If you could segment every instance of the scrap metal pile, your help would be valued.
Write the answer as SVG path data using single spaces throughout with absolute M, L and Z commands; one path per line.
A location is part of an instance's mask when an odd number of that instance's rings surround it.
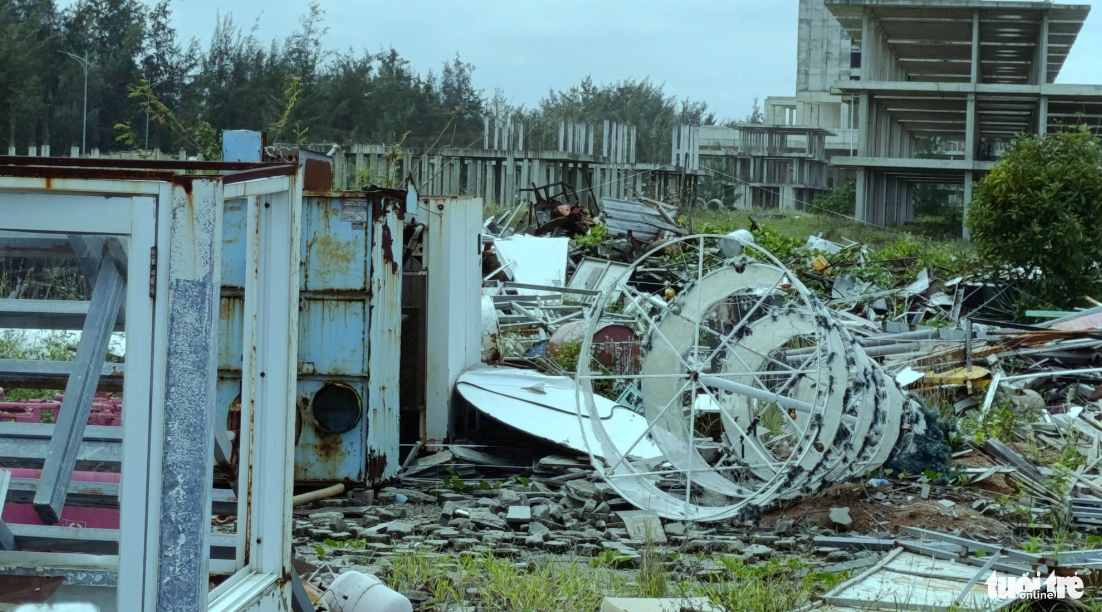
M 664 243 L 639 260 L 588 310 L 589 330 L 582 343 L 576 377 L 596 439 L 591 445 L 596 470 L 627 500 L 672 519 L 707 521 L 753 516 L 780 500 L 794 499 L 858 477 L 883 464 L 894 453 L 910 453 L 914 435 L 926 431 L 920 403 L 910 398 L 867 355 L 839 319 L 787 269 L 764 250 L 733 237 L 699 235 Z M 647 433 L 662 452 L 661 462 L 626 460 L 633 447 L 616 443 L 602 426 L 595 398 L 629 391 L 648 422 Z M 623 302 L 638 341 L 631 368 L 608 367 L 604 347 L 593 341 L 606 311 L 618 309 Z M 646 289 L 662 285 L 662 299 Z
M 569 282 L 564 285 L 571 245 L 568 239 L 519 235 L 491 238 L 496 261 L 488 271 L 483 310 L 487 329 L 484 356 L 487 361 L 541 370 L 558 394 L 532 381 L 513 383 L 519 374 L 503 369 L 471 372 L 460 379 L 459 391 L 483 413 L 556 442 L 550 427 L 533 427 L 531 415 L 510 423 L 510 416 L 522 412 L 521 403 L 502 410 L 501 402 L 555 403 L 559 428 L 581 431 L 568 446 L 589 453 L 596 471 L 627 501 L 671 519 L 701 521 L 756 517 L 766 507 L 854 479 L 915 448 L 914 437 L 926 432 L 922 407 L 872 360 L 849 328 L 857 324 L 836 315 L 785 266 L 754 243 L 749 234 L 683 236 L 664 227 L 671 219 L 664 207 L 632 203 L 646 211 L 621 225 L 653 228 L 646 237 L 655 245 L 630 264 L 581 257 Z M 605 200 L 605 210 L 623 211 L 627 207 Z M 575 385 L 563 387 L 563 376 L 572 378 Z M 631 231 L 629 248 L 640 244 Z M 577 423 L 561 423 L 570 414 Z
M 767 507 L 802 498 L 837 483 L 859 479 L 876 470 L 935 481 L 980 482 L 1002 473 L 1031 499 L 1025 505 L 1035 518 L 1070 503 L 1070 515 L 1081 523 L 1102 523 L 1102 305 L 1078 312 L 1028 312 L 1042 323 L 1011 323 L 1005 299 L 1016 290 L 1012 283 L 966 275 L 926 261 L 913 247 L 877 252 L 857 243 L 840 244 L 814 237 L 785 251 L 783 262 L 755 244 L 755 236 L 777 242 L 766 229 L 689 237 L 662 203 L 606 201 L 595 219 L 607 234 L 597 245 L 560 228 L 539 236 L 511 232 L 506 223 L 487 233 L 484 296 L 484 360 L 493 366 L 460 377 L 459 392 L 485 415 L 556 445 L 590 456 L 595 470 L 628 502 L 671 519 L 701 521 L 756 517 Z

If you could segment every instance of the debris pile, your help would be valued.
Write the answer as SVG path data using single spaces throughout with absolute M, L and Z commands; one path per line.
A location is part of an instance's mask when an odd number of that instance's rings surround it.
M 397 590 L 409 555 L 509 560 L 518 567 L 532 567 L 549 558 L 590 558 L 596 566 L 643 572 L 653 554 L 670 579 L 715 583 L 739 568 L 788 563 L 849 578 L 823 587 L 815 603 L 869 610 L 890 599 L 895 609 L 989 609 L 986 581 L 991 572 L 1088 576 L 1102 561 L 1089 532 L 1102 522 L 1102 306 L 1074 313 L 1032 312 L 1030 324 L 1015 323 L 998 298 L 1013 288 L 995 281 L 950 273 L 904 249 L 898 258 L 815 236 L 797 248 L 766 251 L 778 241 L 762 228 L 712 235 L 691 235 L 660 201 L 590 203 L 546 190 L 539 210 L 509 213 L 486 223 L 483 292 L 484 364 L 460 375 L 455 389 L 471 410 L 456 415 L 456 444 L 430 449 L 417 444 L 406 457 L 394 487 L 320 501 L 295 510 L 297 554 L 310 564 L 300 572 L 321 593 L 341 573 L 355 571 L 384 578 Z M 414 609 L 444 609 L 439 592 L 406 588 Z M 453 601 L 489 609 L 477 587 Z M 630 600 L 609 599 L 606 609 L 632 609 Z

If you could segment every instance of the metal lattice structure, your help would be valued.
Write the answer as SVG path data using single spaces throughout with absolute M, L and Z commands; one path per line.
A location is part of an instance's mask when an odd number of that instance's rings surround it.
M 864 352 L 847 330 L 800 280 L 764 249 L 726 236 L 698 235 L 667 242 L 644 255 L 603 294 L 588 316 L 589 332 L 581 347 L 577 372 L 579 419 L 589 415 L 596 439 L 588 440 L 594 467 L 619 494 L 637 506 L 675 520 L 714 521 L 738 517 L 749 518 L 778 501 L 803 496 L 839 482 L 851 480 L 884 463 L 896 448 L 909 448 L 910 436 L 900 436 L 905 430 L 920 433 L 925 428 L 919 408 Z M 633 447 L 618 446 L 603 428 L 596 409 L 595 395 L 616 399 L 628 387 L 635 391 L 649 424 L 646 433 L 663 452 L 662 460 L 646 462 L 630 459 Z M 608 368 L 592 338 L 606 312 L 631 314 L 638 343 L 632 367 Z

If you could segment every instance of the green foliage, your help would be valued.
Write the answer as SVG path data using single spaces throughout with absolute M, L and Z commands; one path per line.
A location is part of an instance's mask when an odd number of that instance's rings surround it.
M 712 604 L 727 612 L 778 612 L 797 609 L 809 602 L 816 589 L 816 580 L 823 581 L 823 574 L 807 573 L 800 577 L 807 569 L 796 558 L 785 564 L 774 558 L 759 566 L 748 566 L 740 559 L 722 558 L 721 562 L 729 573 L 727 577 L 704 583 L 699 588 L 701 594 L 709 599 Z M 830 575 L 825 582 L 837 584 L 839 578 Z
M 973 436 L 977 444 L 982 444 L 983 440 L 994 439 L 1006 442 L 1012 441 L 1017 432 L 1025 425 L 1040 416 L 1032 412 L 1020 413 L 1011 408 L 1009 400 L 999 402 L 977 416 L 970 416 L 962 417 L 959 422 L 959 428 L 964 433 Z
M 1021 281 L 1040 302 L 1066 308 L 1102 288 L 1097 262 L 1102 261 L 1102 243 L 1097 236 L 1097 220 L 1102 217 L 1102 151 L 1099 140 L 1086 125 L 1077 130 L 1015 139 L 1000 162 L 976 187 L 967 222 L 977 251 L 985 261 L 1005 269 L 1008 275 Z
M 0 359 L 60 361 L 72 361 L 75 355 L 73 338 L 64 332 L 54 331 L 37 342 L 27 337 L 26 333 L 20 330 L 9 329 L 0 331 Z M 62 391 L 58 390 L 49 390 L 14 388 L 4 388 L 4 401 L 18 401 L 34 399 L 51 398 Z M 53 422 L 54 414 L 48 411 L 42 411 L 43 422 Z
M 573 237 L 572 241 L 578 245 L 589 248 L 594 248 L 610 240 L 610 237 L 606 227 L 603 223 L 595 222 L 593 226 L 589 229 L 585 235 Z
M 1020 546 L 1022 550 L 1028 553 L 1037 553 L 1042 549 L 1041 544 L 1042 540 L 1041 537 L 1029 534 L 1027 542 L 1023 542 Z
M 816 196 L 811 205 L 815 211 L 851 216 L 855 213 L 856 197 L 856 181 L 850 181 L 826 193 L 822 193 Z
M 459 492 L 466 491 L 467 485 L 459 476 L 455 469 L 448 467 L 447 471 L 449 475 L 443 479 L 443 485 Z
M 190 125 L 179 119 L 174 112 L 159 99 L 148 79 L 142 77 L 137 84 L 128 87 L 129 97 L 138 99 L 141 110 L 149 114 L 150 119 L 160 125 L 167 126 L 178 139 L 189 148 L 208 160 L 221 160 L 221 135 L 206 121 L 198 121 Z M 115 127 L 119 134 L 116 139 L 132 148 L 138 148 L 138 137 L 130 121 L 117 123 Z

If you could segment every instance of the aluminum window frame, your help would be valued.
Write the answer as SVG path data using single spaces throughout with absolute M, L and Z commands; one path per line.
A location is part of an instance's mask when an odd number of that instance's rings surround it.
M 302 168 L 295 176 L 263 179 L 227 186 L 227 199 L 243 196 L 247 199 L 246 260 L 244 315 L 241 427 L 239 454 L 239 482 L 249 482 L 249 494 L 238 494 L 238 543 L 250 551 L 243 567 L 209 593 L 209 612 L 265 611 L 286 610 L 290 599 L 291 555 L 295 398 L 297 384 L 299 260 L 301 230 Z
M 151 267 L 151 247 L 156 246 L 157 225 L 171 186 L 166 183 L 151 181 L 126 181 L 87 179 L 50 179 L 0 177 L 0 194 L 41 203 L 37 206 L 27 206 L 3 219 L 4 230 L 57 232 L 70 225 L 81 227 L 78 233 L 100 233 L 127 237 L 129 241 L 126 304 L 127 364 L 151 363 L 150 376 L 125 376 L 125 397 L 145 397 L 148 411 L 124 406 L 122 472 L 126 477 L 120 479 L 119 498 L 120 507 L 119 556 L 54 553 L 3 552 L 0 561 L 4 565 L 26 563 L 47 567 L 55 565 L 71 568 L 86 568 L 90 571 L 116 570 L 116 601 L 120 610 L 139 609 L 150 584 L 145 565 L 147 543 L 142 538 L 151 519 L 147 506 L 150 469 L 146 442 L 151 439 L 152 416 L 157 412 L 157 379 L 154 359 L 157 330 L 155 326 L 157 303 L 150 304 L 144 279 Z M 60 209 L 59 216 L 44 215 L 42 205 Z M 136 359 L 131 359 L 133 345 Z M 67 219 L 59 225 L 57 218 Z
M 175 264 L 196 255 L 188 240 L 195 237 L 173 226 L 173 212 L 216 212 L 214 236 L 202 236 L 209 243 L 203 264 L 214 269 L 208 283 L 215 315 L 203 341 L 216 348 L 221 246 L 221 211 L 226 199 L 249 198 L 248 260 L 245 346 L 251 348 L 242 384 L 243 405 L 237 546 L 240 569 L 215 589 L 208 592 L 211 470 L 204 473 L 205 514 L 188 522 L 200 524 L 201 583 L 188 585 L 206 609 L 221 612 L 286 610 L 290 608 L 294 425 L 297 365 L 299 262 L 303 168 L 291 175 L 259 177 L 251 181 L 233 175 L 150 179 L 116 178 L 88 179 L 0 176 L 0 193 L 64 194 L 67 212 L 88 222 L 83 231 L 117 227 L 117 215 L 94 215 L 80 209 L 78 198 L 133 195 L 151 218 L 131 234 L 129 286 L 146 289 L 139 272 L 152 267 L 153 247 L 159 252 L 154 284 L 156 297 L 143 315 L 127 291 L 128 363 L 140 361 L 130 350 L 131 328 L 150 330 L 137 341 L 147 341 L 151 376 L 129 376 L 142 390 L 127 389 L 130 395 L 149 396 L 149 411 L 131 410 L 123 423 L 124 464 L 141 472 L 128 471 L 120 486 L 120 524 L 130 526 L 120 535 L 116 590 L 120 610 L 195 610 L 194 601 L 158 602 L 161 590 L 182 576 L 196 577 L 195 564 L 165 564 L 165 551 L 173 542 L 161 542 L 166 439 L 167 376 L 174 365 L 168 364 L 172 281 L 170 271 Z M 92 555 L 27 553 L 37 565 L 52 558 L 75 571 L 107 573 L 116 566 L 114 558 Z M 18 215 L 20 224 L 43 225 L 41 209 Z M 0 566 L 11 567 L 26 561 L 16 553 L 0 552 Z M 213 463 L 214 429 L 205 435 L 205 460 Z M 213 391 L 203 409 L 212 417 L 216 412 Z M 198 543 L 190 541 L 186 547 L 193 554 Z M 207 365 L 217 367 L 215 354 Z

